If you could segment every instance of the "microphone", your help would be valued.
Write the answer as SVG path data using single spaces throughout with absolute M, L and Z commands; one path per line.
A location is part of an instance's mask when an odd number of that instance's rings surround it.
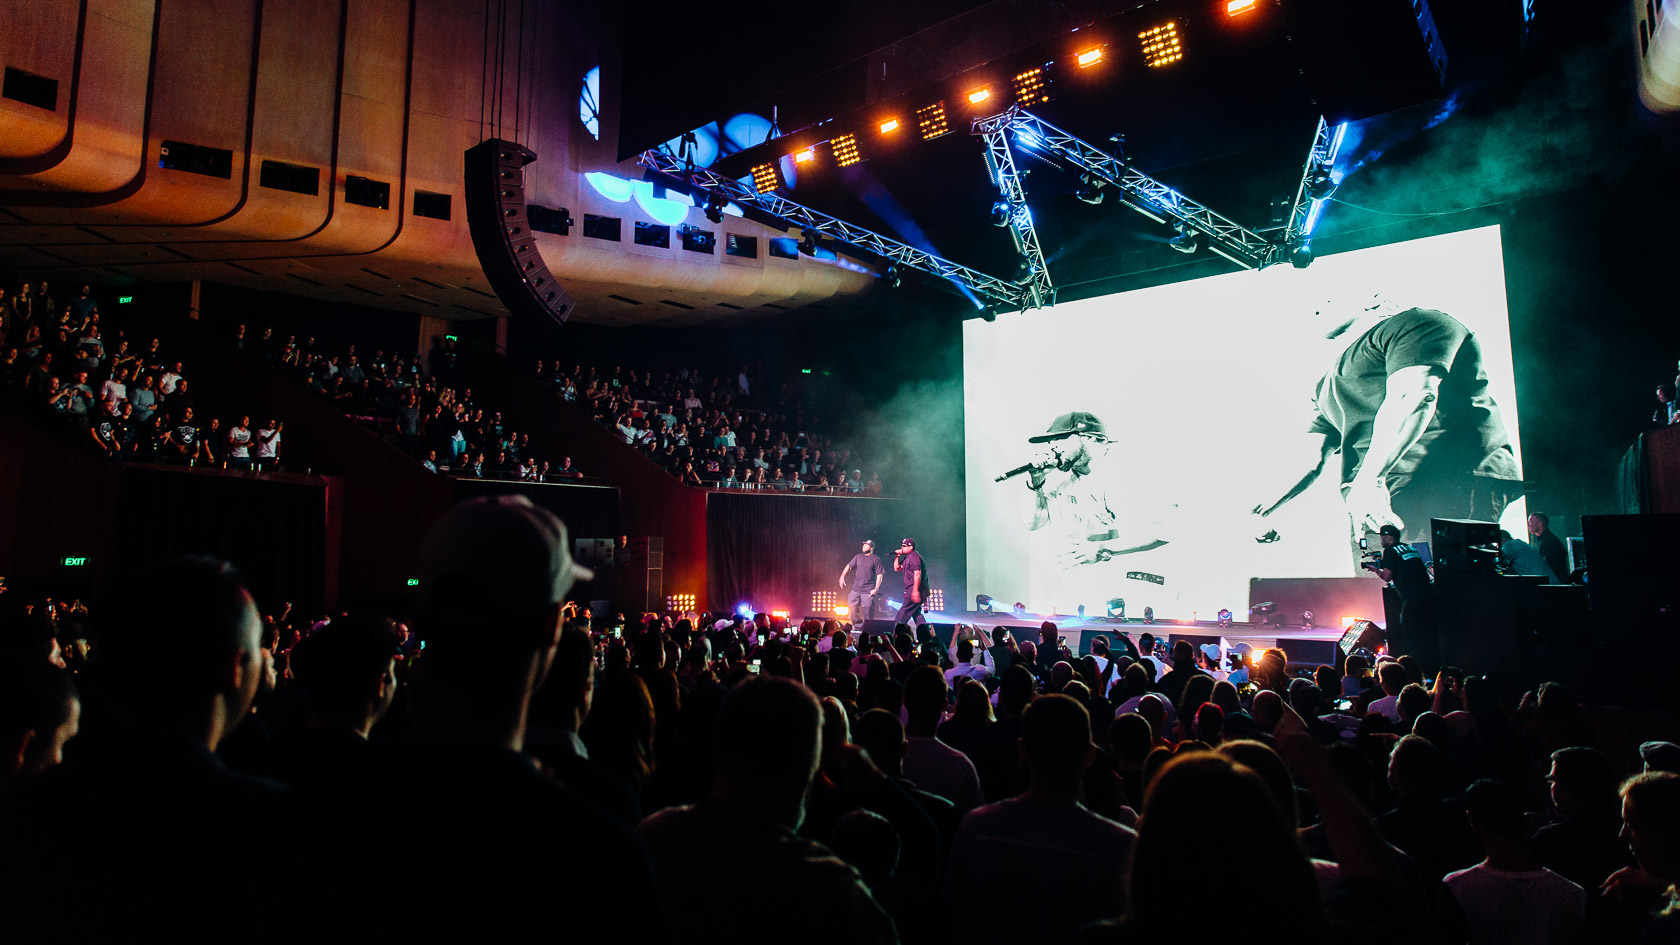
M 995 478 L 993 482 L 1002 482 L 1021 474 L 1050 467 L 1056 462 L 1053 457 L 1041 456 L 1005 472 Z

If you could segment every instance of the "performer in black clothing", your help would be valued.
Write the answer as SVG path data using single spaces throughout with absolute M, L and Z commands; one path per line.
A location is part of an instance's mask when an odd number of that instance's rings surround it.
M 1387 635 L 1392 653 L 1410 653 L 1426 665 L 1437 664 L 1439 624 L 1437 620 L 1432 578 L 1419 552 L 1409 544 L 1401 541 L 1401 529 L 1391 524 L 1384 524 L 1379 533 L 1383 550 L 1380 561 L 1363 565 L 1394 587 L 1402 605 L 1398 627 L 1389 627 Z
M 1427 539 L 1432 517 L 1497 521 L 1505 506 L 1521 494 L 1521 474 L 1497 406 L 1490 395 L 1480 345 L 1465 325 L 1443 312 L 1417 308 L 1400 311 L 1389 301 L 1374 298 L 1354 317 L 1329 334 L 1331 338 L 1351 338 L 1317 386 L 1310 432 L 1317 442 L 1319 462 L 1276 500 L 1253 509 L 1265 517 L 1304 491 L 1318 478 L 1332 454 L 1341 457 L 1341 487 L 1355 540 L 1392 524 L 1409 540 Z
M 1530 513 L 1527 523 L 1532 545 L 1546 561 L 1555 576 L 1566 581 L 1570 572 L 1567 552 L 1563 543 L 1549 527 L 1549 518 L 1544 513 Z
M 928 623 L 922 612 L 928 589 L 928 581 L 922 556 L 916 551 L 914 539 L 904 538 L 899 550 L 895 552 L 894 570 L 904 573 L 904 601 L 897 613 L 895 621 L 903 624 L 918 623 L 924 628 Z
M 854 556 L 843 569 L 838 582 L 843 588 L 848 586 L 848 572 L 851 576 L 847 603 L 854 626 L 861 627 L 863 622 L 873 618 L 874 602 L 884 578 L 885 570 L 875 553 L 873 541 L 866 538 L 862 543 L 861 552 Z

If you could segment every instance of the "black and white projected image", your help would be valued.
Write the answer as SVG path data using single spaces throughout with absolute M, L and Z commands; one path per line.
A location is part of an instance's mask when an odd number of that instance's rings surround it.
M 1427 540 L 1430 517 L 1497 520 L 1519 535 L 1525 512 L 1499 229 L 1490 227 L 1320 258 L 1307 270 L 1277 267 L 1091 299 L 965 325 L 965 405 L 969 587 L 998 599 L 1024 602 L 1036 613 L 1102 612 L 1108 600 L 1121 599 L 1134 616 L 1148 606 L 1167 619 L 1245 610 L 1250 579 L 1357 575 L 1357 542 L 1388 523 L 1401 527 L 1408 540 Z

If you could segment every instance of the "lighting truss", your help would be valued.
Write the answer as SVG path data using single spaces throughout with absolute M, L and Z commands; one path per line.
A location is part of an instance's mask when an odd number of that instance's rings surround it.
M 1286 246 L 1292 246 L 1306 239 L 1310 234 L 1322 201 L 1309 197 L 1309 184 L 1315 173 L 1333 166 L 1347 128 L 1345 122 L 1332 130 L 1322 116 L 1318 122 L 1312 146 L 1307 157 L 1293 202 L 1287 226 L 1279 242 Z
M 637 162 L 643 167 L 681 182 L 694 189 L 717 194 L 744 207 L 751 207 L 792 226 L 830 238 L 905 267 L 931 274 L 965 288 L 1001 309 L 1024 309 L 1028 303 L 1023 288 L 1011 282 L 950 261 L 788 200 L 774 193 L 759 193 L 752 187 L 702 167 L 694 167 L 661 148 L 642 152 Z
M 1009 207 L 1008 227 L 1018 253 L 1029 269 L 1023 278 L 1017 280 L 1023 292 L 1021 303 L 1035 308 L 1054 304 L 1055 291 L 1026 200 L 1023 184 L 1014 160 L 1006 127 L 992 123 L 990 119 L 976 119 L 970 131 L 982 138 L 985 148 L 984 158 L 991 180 Z
M 1013 132 L 1018 146 L 1024 146 L 1048 159 L 1063 162 L 1117 189 L 1124 204 L 1160 223 L 1179 222 L 1187 229 L 1203 234 L 1212 251 L 1244 268 L 1259 269 L 1284 260 L 1281 247 L 1165 184 L 1134 169 L 1116 157 L 1064 131 L 1015 105 L 1003 113 L 975 121 L 975 134 Z

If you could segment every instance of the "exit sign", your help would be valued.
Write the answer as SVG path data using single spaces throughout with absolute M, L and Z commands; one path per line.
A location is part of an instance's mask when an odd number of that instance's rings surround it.
M 117 300 L 119 304 L 126 304 L 131 303 L 135 300 L 133 296 L 119 296 Z
M 68 567 L 77 567 L 86 565 L 88 558 L 84 556 L 79 557 L 67 556 L 63 560 L 63 566 Z

